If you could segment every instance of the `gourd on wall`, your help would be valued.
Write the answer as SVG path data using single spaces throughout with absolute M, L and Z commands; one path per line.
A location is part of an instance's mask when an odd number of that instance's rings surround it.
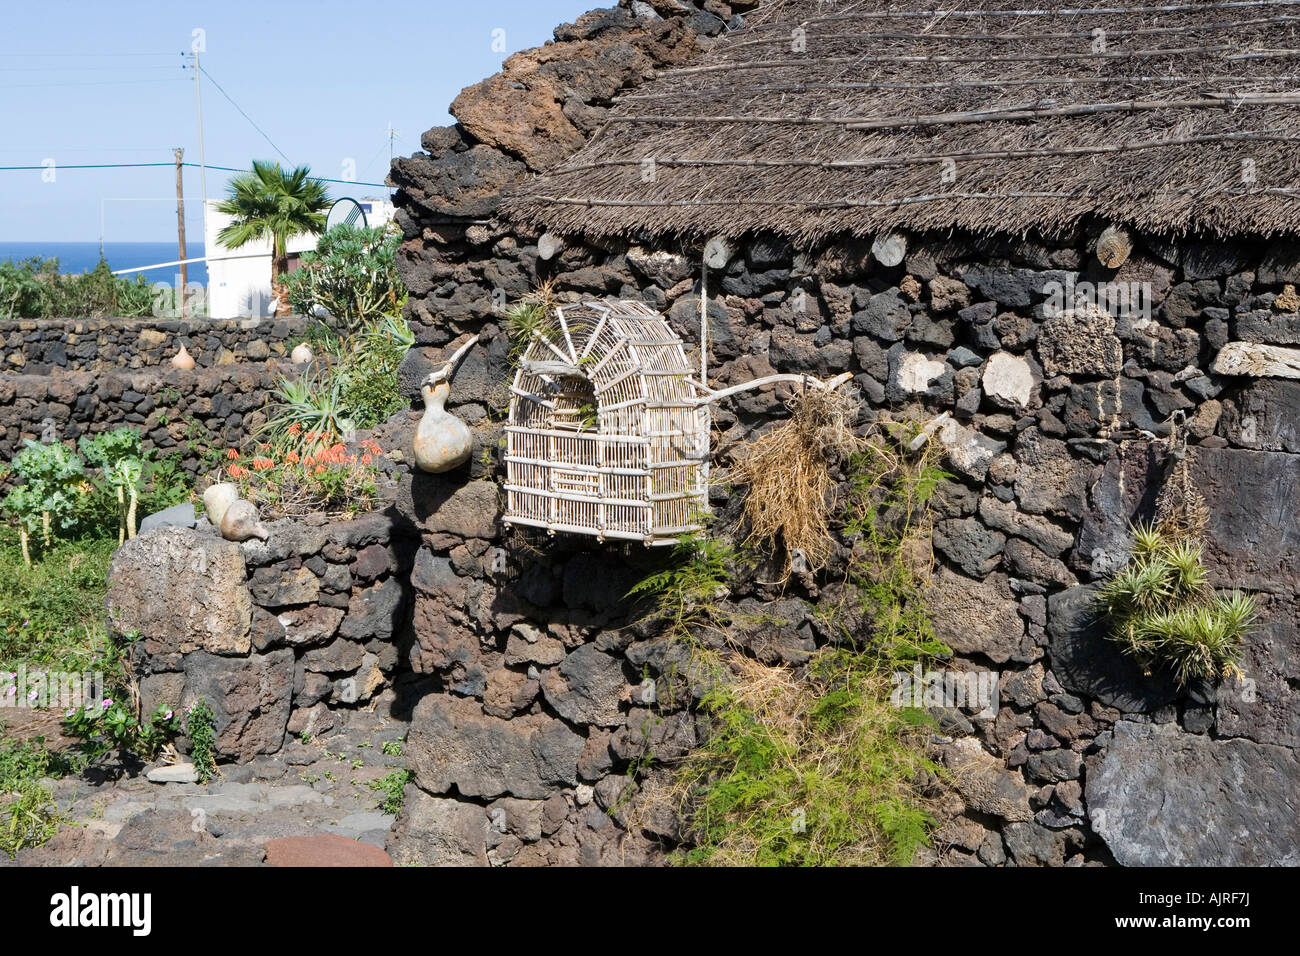
M 468 426 L 444 407 L 451 392 L 450 380 L 461 359 L 478 341 L 478 336 L 474 336 L 459 348 L 453 357 L 429 375 L 421 385 L 421 394 L 425 404 L 425 411 L 414 435 L 414 449 L 416 465 L 422 470 L 431 473 L 441 473 L 453 470 L 465 464 L 470 458 L 473 448 L 473 436 Z

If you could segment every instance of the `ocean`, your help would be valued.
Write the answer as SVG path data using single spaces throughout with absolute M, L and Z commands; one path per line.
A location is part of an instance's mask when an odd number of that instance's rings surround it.
M 78 273 L 94 269 L 100 257 L 100 244 L 96 242 L 0 242 L 0 261 L 25 259 L 38 256 L 44 259 L 57 258 L 62 273 Z M 177 260 L 177 244 L 173 242 L 106 242 L 103 248 L 104 255 L 111 269 L 123 269 Z M 172 266 L 144 271 L 148 281 L 174 283 L 179 267 Z M 189 263 L 187 277 L 188 281 L 207 285 L 207 270 L 205 262 Z M 204 244 L 197 242 L 187 242 L 187 258 L 204 255 Z

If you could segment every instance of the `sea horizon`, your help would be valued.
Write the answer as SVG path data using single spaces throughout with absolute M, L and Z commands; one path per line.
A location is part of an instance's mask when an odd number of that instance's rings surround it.
M 9 261 L 19 262 L 35 257 L 43 259 L 57 259 L 62 274 L 78 274 L 94 269 L 101 256 L 101 243 L 70 241 L 0 241 L 0 262 Z M 178 260 L 177 243 L 173 240 L 169 242 L 106 242 L 102 244 L 102 252 L 111 269 L 119 270 Z M 142 273 L 151 282 L 164 282 L 174 285 L 180 266 L 165 266 Z M 187 282 L 206 285 L 208 280 L 206 263 L 195 262 L 188 265 Z M 205 255 L 204 243 L 198 241 L 187 243 L 187 258 Z M 134 272 L 124 278 L 133 278 Z

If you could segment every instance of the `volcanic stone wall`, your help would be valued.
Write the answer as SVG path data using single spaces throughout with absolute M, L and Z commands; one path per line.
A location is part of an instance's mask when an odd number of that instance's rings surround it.
M 0 460 L 8 461 L 21 450 L 26 439 L 63 441 L 71 447 L 80 436 L 127 426 L 140 430 L 145 446 L 161 457 L 178 454 L 181 466 L 193 475 L 226 447 L 238 447 L 265 419 L 263 408 L 268 392 L 278 381 L 277 369 L 266 362 L 218 366 L 185 371 L 165 366 L 134 370 L 58 372 L 39 375 L 0 375 Z
M 300 316 L 281 318 L 201 319 L 122 318 L 16 319 L 0 320 L 0 373 L 33 375 L 62 371 L 130 370 L 167 365 L 183 343 L 199 367 L 220 366 L 287 356 L 290 342 L 305 333 L 310 320 Z
M 1296 779 L 1294 548 L 1300 530 L 1286 502 L 1300 477 L 1295 426 L 1300 384 L 1216 375 L 1214 359 L 1229 341 L 1286 346 L 1300 338 L 1293 283 L 1300 275 L 1295 248 L 1287 243 L 1141 243 L 1122 269 L 1103 271 L 1091 251 L 1099 228 L 1054 244 L 915 237 L 903 264 L 885 269 L 856 241 L 806 254 L 771 236 L 740 243 L 728 266 L 710 277 L 710 381 L 721 387 L 779 371 L 824 377 L 848 371 L 864 405 L 862 426 L 887 418 L 930 423 L 952 477 L 937 495 L 928 601 L 937 633 L 955 652 L 947 671 L 992 673 L 1001 693 L 993 709 L 936 707 L 942 730 L 931 742 L 960 795 L 938 835 L 936 860 L 955 865 L 1280 861 L 1292 857 L 1297 824 L 1276 809 Z M 596 814 L 580 812 L 586 785 L 615 822 L 637 812 L 626 768 L 672 760 L 699 740 L 684 663 L 622 597 L 654 557 L 578 539 L 526 543 L 489 528 L 490 484 L 420 476 L 412 503 L 427 514 L 415 566 L 413 667 L 441 678 L 452 693 L 427 695 L 416 708 L 410 747 L 416 784 L 404 839 L 427 852 L 433 830 L 452 820 L 458 833 L 488 799 L 566 800 L 579 850 Z M 1258 590 L 1266 611 L 1243 661 L 1246 677 L 1176 688 L 1166 675 L 1145 675 L 1110 644 L 1095 619 L 1095 582 L 1126 560 L 1128 521 L 1148 516 L 1169 456 L 1168 436 L 1172 415 L 1180 416 L 1194 478 L 1211 506 L 1208 561 L 1213 585 Z M 698 342 L 698 258 L 644 244 L 598 249 L 571 242 L 556 262 L 539 261 L 532 238 L 503 228 L 486 258 L 458 243 L 434 251 L 432 266 L 481 277 L 518 276 L 521 285 L 549 278 L 564 298 L 630 296 L 665 311 L 686 342 Z M 837 596 L 843 565 L 776 590 L 764 573 L 731 582 L 728 606 L 776 621 L 739 638 L 756 658 L 795 665 L 829 638 L 813 609 Z M 494 453 L 509 352 L 489 295 L 454 313 L 432 289 L 415 306 L 447 317 L 440 328 L 448 341 L 474 331 L 484 340 L 454 384 L 459 415 L 480 423 L 483 449 Z M 716 408 L 715 462 L 786 412 L 780 394 L 771 390 L 744 394 Z M 677 836 L 671 819 L 652 812 L 616 843 L 633 860 L 651 859 Z M 472 549 L 443 523 L 441 503 L 476 499 Z M 540 840 L 518 851 L 527 862 L 569 860 L 568 843 Z M 1206 841 L 1207 820 L 1223 833 L 1250 826 L 1250 841 Z M 442 350 L 408 360 L 411 385 Z M 656 706 L 640 705 L 639 680 L 657 681 Z M 734 519 L 738 504 L 715 490 L 715 510 Z M 1080 308 L 1059 309 L 1068 288 Z
M 132 650 L 144 709 L 189 706 L 203 698 L 213 706 L 217 758 L 241 763 L 281 751 L 290 735 L 319 737 L 333 729 L 336 707 L 391 707 L 395 698 L 394 677 L 409 627 L 409 583 L 413 545 L 395 534 L 393 521 L 380 512 L 345 521 L 283 521 L 271 523 L 271 539 L 241 545 L 224 540 L 205 520 L 196 528 L 167 527 L 143 533 L 117 551 L 109 577 L 109 615 L 118 633 L 139 633 L 143 638 Z

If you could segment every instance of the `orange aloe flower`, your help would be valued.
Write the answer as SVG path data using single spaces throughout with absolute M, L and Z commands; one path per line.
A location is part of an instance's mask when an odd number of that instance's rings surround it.
M 226 453 L 226 457 L 230 460 L 235 460 L 239 458 L 239 452 L 233 448 L 229 448 Z

